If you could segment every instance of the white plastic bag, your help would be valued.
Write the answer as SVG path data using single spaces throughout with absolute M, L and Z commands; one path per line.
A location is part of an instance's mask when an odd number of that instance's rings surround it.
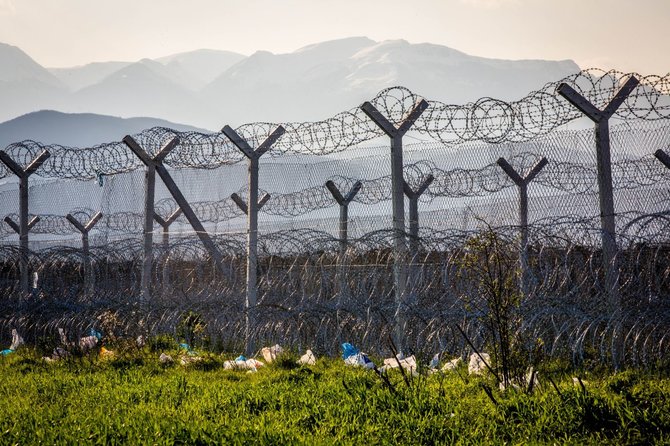
M 485 362 L 490 365 L 490 355 L 486 353 L 482 353 L 478 354 L 474 353 L 470 356 L 468 368 L 468 373 L 472 375 L 480 375 L 484 373 L 487 369 Z
M 451 360 L 446 362 L 441 369 L 443 372 L 452 371 L 456 369 L 462 360 L 459 356 L 458 358 L 452 359 Z
M 240 356 L 234 360 L 225 361 L 223 365 L 225 370 L 247 370 L 252 372 L 256 372 L 258 368 L 264 366 L 263 362 L 253 359 L 248 359 L 243 356 Z
M 440 353 L 436 353 L 431 360 L 429 364 L 429 369 L 432 370 L 437 369 L 439 365 L 440 355 Z
M 61 345 L 66 346 L 70 345 L 69 344 L 69 340 L 68 342 L 67 336 L 64 329 L 59 327 L 58 330 Z
M 80 348 L 83 352 L 86 352 L 94 348 L 98 343 L 98 338 L 95 336 L 87 336 L 79 339 L 79 343 L 78 344 Z
M 401 367 L 405 370 L 413 374 L 417 374 L 417 367 L 416 360 L 414 355 L 403 359 L 397 358 L 386 358 L 384 361 L 384 365 L 381 369 L 382 371 L 386 371 L 390 369 L 393 369 Z
M 278 344 L 271 347 L 264 347 L 261 351 L 263 357 L 266 363 L 272 363 L 283 351 L 282 347 Z
M 15 351 L 21 346 L 24 344 L 24 341 L 22 337 L 21 337 L 16 329 L 12 329 L 12 343 L 9 349 Z
M 315 365 L 316 363 L 316 358 L 312 351 L 308 349 L 305 354 L 301 356 L 299 360 L 296 362 L 301 365 Z
M 375 367 L 374 363 L 369 359 L 365 353 L 358 353 L 348 357 L 344 360 L 345 364 L 352 366 L 358 366 L 363 367 L 369 369 L 374 369 Z

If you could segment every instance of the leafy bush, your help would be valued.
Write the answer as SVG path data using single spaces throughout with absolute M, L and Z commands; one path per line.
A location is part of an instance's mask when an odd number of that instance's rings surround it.
M 462 254 L 457 263 L 459 267 L 459 277 L 466 286 L 460 293 L 460 297 L 472 313 L 477 315 L 488 335 L 486 349 L 492 352 L 500 380 L 505 387 L 516 381 L 521 382 L 526 368 L 529 349 L 522 340 L 514 337 L 521 322 L 521 317 L 518 311 L 522 297 L 519 285 L 520 273 L 517 256 L 491 227 L 470 239 L 464 245 Z

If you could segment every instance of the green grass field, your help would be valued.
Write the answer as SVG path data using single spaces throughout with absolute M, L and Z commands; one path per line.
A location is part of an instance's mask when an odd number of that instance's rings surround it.
M 157 353 L 146 350 L 103 361 L 93 357 L 73 358 L 49 365 L 28 350 L 0 358 L 0 444 L 410 444 L 670 444 L 670 380 L 665 372 L 656 372 L 582 373 L 583 387 L 571 379 L 579 372 L 558 368 L 540 371 L 540 383 L 529 394 L 526 389 L 501 392 L 491 378 L 468 378 L 466 367 L 455 372 L 403 378 L 399 372 L 389 372 L 386 381 L 374 372 L 344 366 L 340 359 L 320 359 L 315 366 L 298 367 L 290 355 L 256 373 L 223 370 L 224 355 L 205 355 L 201 362 L 187 366 L 159 364 Z

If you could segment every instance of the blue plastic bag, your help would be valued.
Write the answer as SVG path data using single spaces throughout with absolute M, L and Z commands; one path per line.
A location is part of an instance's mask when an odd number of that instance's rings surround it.
M 343 343 L 342 346 L 343 351 L 342 358 L 346 360 L 349 357 L 358 354 L 360 351 L 353 346 L 352 344 L 348 343 Z
M 188 355 L 192 356 L 196 356 L 197 354 L 191 347 L 189 344 L 185 343 L 180 343 L 178 346 L 179 349 L 185 350 Z

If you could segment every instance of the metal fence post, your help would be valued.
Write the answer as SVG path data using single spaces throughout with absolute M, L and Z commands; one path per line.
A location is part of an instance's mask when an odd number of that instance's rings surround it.
M 168 216 L 164 220 L 161 216 L 154 212 L 153 218 L 163 229 L 162 239 L 163 249 L 166 250 L 169 248 L 169 228 L 174 221 L 182 214 L 182 210 L 179 207 Z
M 392 202 L 394 241 L 394 281 L 396 309 L 394 335 L 396 344 L 401 352 L 406 350 L 406 310 L 408 294 L 407 289 L 407 280 L 408 276 L 407 267 L 407 256 L 406 231 L 404 218 L 403 159 L 402 138 L 429 105 L 425 100 L 421 99 L 414 106 L 398 128 L 385 117 L 369 102 L 365 102 L 361 107 L 362 111 L 389 136 L 391 143 L 391 164 Z
M 654 153 L 654 155 L 663 165 L 669 169 L 670 169 L 670 156 L 666 154 L 663 150 L 659 149 Z
M 600 212 L 603 256 L 603 265 L 605 277 L 605 287 L 609 311 L 614 314 L 620 307 L 618 288 L 618 277 L 619 271 L 617 255 L 617 248 L 611 162 L 611 151 L 609 133 L 609 119 L 622 104 L 640 82 L 632 75 L 606 107 L 601 111 L 566 83 L 562 83 L 557 89 L 558 93 L 595 123 L 595 133 Z
M 421 196 L 434 181 L 434 176 L 430 173 L 419 186 L 415 192 L 408 183 L 403 180 L 403 191 L 409 202 L 409 224 L 410 246 L 410 250 L 414 253 L 418 252 L 419 245 L 419 224 L 418 201 Z
M 350 203 L 362 187 L 362 183 L 358 181 L 354 184 L 350 191 L 344 197 L 333 181 L 328 180 L 325 185 L 339 206 L 340 213 L 339 216 L 339 234 L 340 254 L 344 255 L 346 252 L 348 241 L 348 207 Z
M 28 264 L 29 242 L 28 234 L 33 225 L 39 221 L 34 218 L 29 222 L 28 218 L 29 200 L 29 192 L 28 181 L 30 176 L 50 157 L 50 153 L 45 150 L 33 159 L 25 169 L 19 165 L 4 151 L 0 151 L 0 159 L 19 179 L 19 224 L 13 226 L 5 219 L 16 232 L 18 227 L 20 254 L 19 269 L 20 267 L 20 285 L 21 289 L 24 293 L 29 291 L 29 277 Z
M 90 230 L 96 225 L 103 215 L 101 212 L 97 212 L 85 225 L 81 223 L 72 215 L 68 213 L 65 218 L 82 234 L 82 245 L 85 285 L 87 290 L 92 290 L 94 286 L 93 268 L 90 260 L 89 235 Z
M 236 194 L 230 195 L 233 200 L 247 216 L 248 227 L 247 236 L 247 263 L 246 274 L 247 278 L 245 307 L 246 313 L 245 334 L 246 354 L 251 355 L 254 351 L 255 308 L 257 304 L 258 285 L 257 278 L 258 259 L 257 254 L 258 232 L 258 212 L 270 197 L 267 193 L 260 201 L 258 200 L 259 160 L 262 155 L 267 152 L 278 139 L 284 134 L 285 130 L 281 125 L 277 127 L 255 151 L 246 140 L 239 135 L 230 127 L 226 125 L 221 132 L 249 159 L 249 199 L 247 204 Z
M 337 292 L 338 298 L 338 322 L 339 320 L 339 310 L 343 301 L 349 296 L 349 290 L 347 284 L 346 277 L 348 238 L 348 206 L 362 187 L 362 183 L 358 180 L 346 195 L 342 194 L 333 181 L 329 180 L 324 184 L 339 205 L 339 252 L 337 264 L 337 276 L 338 288 Z
M 163 251 L 166 256 L 169 249 L 169 227 L 182 213 L 181 208 L 177 207 L 167 218 L 163 219 L 161 216 L 154 212 L 154 219 L 163 229 L 162 237 Z M 164 288 L 169 286 L 169 265 L 167 259 L 170 257 L 168 256 L 162 270 L 162 284 Z
M 218 270 L 222 274 L 226 273 L 223 267 L 223 259 L 221 254 L 186 199 L 183 195 L 166 168 L 162 164 L 164 159 L 173 148 L 179 144 L 179 138 L 174 138 L 161 148 L 157 154 L 152 158 L 148 154 L 131 136 L 125 136 L 123 141 L 147 167 L 147 172 L 154 170 L 159 175 L 168 190 L 182 211 L 199 238 L 212 257 Z M 147 283 L 143 282 L 142 295 L 145 299 L 149 297 L 149 284 L 151 269 L 151 257 L 147 260 L 145 257 L 144 271 L 148 268 L 147 275 Z M 152 212 L 145 216 L 145 224 L 150 221 L 151 228 L 150 232 L 153 232 L 153 221 L 155 213 L 153 210 L 153 201 L 151 204 Z M 145 250 L 147 246 L 145 237 Z
M 497 163 L 517 186 L 519 190 L 519 218 L 520 238 L 519 259 L 521 272 L 520 285 L 521 293 L 524 298 L 528 296 L 531 288 L 531 279 L 528 257 L 528 185 L 546 165 L 548 162 L 545 157 L 541 158 L 530 170 L 524 178 L 502 157 L 497 160 Z
M 405 195 L 408 199 L 409 205 L 409 242 L 411 255 L 410 268 L 410 277 L 411 287 L 409 300 L 412 305 L 417 304 L 417 290 L 419 282 L 417 262 L 418 260 L 420 243 L 419 242 L 419 224 L 418 201 L 421 196 L 434 181 L 434 176 L 430 173 L 419 186 L 415 192 L 407 182 L 403 180 L 403 190 Z

